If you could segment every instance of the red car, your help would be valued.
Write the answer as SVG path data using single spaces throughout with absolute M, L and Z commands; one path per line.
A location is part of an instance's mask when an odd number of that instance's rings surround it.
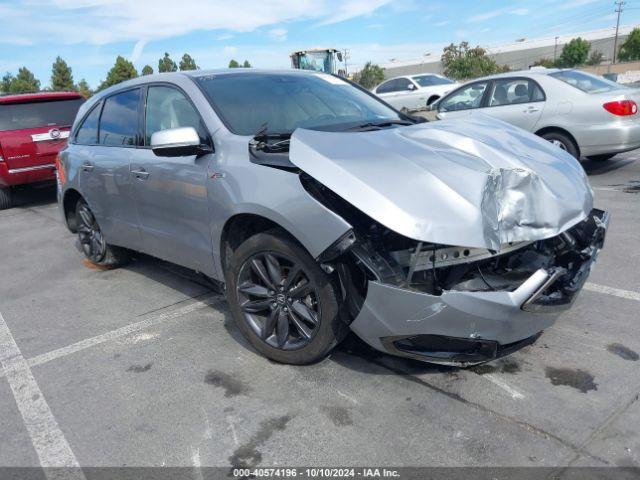
M 0 210 L 8 208 L 12 205 L 12 187 L 21 185 L 55 180 L 55 156 L 66 144 L 70 129 L 80 105 L 86 100 L 79 94 L 74 92 L 41 92 L 43 93 L 0 96 Z

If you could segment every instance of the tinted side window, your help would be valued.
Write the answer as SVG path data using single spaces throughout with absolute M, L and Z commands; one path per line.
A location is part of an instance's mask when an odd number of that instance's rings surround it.
M 206 128 L 198 113 L 183 93 L 176 89 L 171 87 L 161 86 L 151 86 L 148 90 L 146 108 L 145 144 L 150 146 L 151 135 L 156 132 L 162 130 L 183 127 L 194 127 L 199 134 L 201 143 L 208 143 L 208 137 Z
M 483 82 L 479 83 L 475 83 L 462 88 L 443 99 L 439 105 L 439 111 L 453 111 L 479 108 L 481 104 L 484 92 L 487 86 L 487 82 Z
M 410 85 L 412 84 L 410 80 L 403 78 L 401 78 L 396 80 L 395 89 L 393 90 L 398 91 L 403 91 L 410 90 L 409 84 Z
M 138 130 L 138 110 L 140 95 L 140 89 L 134 89 L 111 96 L 106 99 L 100 121 L 99 138 L 99 144 L 118 146 L 134 146 L 137 144 Z
M 385 82 L 378 87 L 376 91 L 378 93 L 387 93 L 391 91 L 393 86 L 394 80 L 389 81 Z
M 79 144 L 85 144 L 89 145 L 97 143 L 98 135 L 98 125 L 102 104 L 100 101 L 86 117 L 77 131 L 75 138 L 75 142 Z

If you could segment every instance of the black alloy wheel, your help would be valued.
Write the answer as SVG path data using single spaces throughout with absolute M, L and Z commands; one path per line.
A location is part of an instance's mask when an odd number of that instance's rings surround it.
M 89 261 L 95 264 L 99 264 L 105 259 L 107 252 L 107 246 L 100 228 L 94 216 L 86 202 L 79 200 L 76 212 L 78 221 L 78 237 L 81 249 Z
M 255 254 L 246 260 L 241 266 L 236 287 L 238 302 L 247 323 L 259 338 L 272 347 L 283 350 L 296 350 L 304 347 L 311 342 L 318 329 L 321 317 L 318 288 L 305 272 L 303 265 L 280 252 L 266 251 Z

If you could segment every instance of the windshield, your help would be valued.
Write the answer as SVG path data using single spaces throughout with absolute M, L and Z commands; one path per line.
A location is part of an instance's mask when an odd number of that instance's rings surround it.
M 303 54 L 293 54 L 293 67 L 298 69 L 318 71 L 320 72 L 331 73 L 334 71 L 334 62 L 333 55 L 328 52 L 325 51 L 321 52 L 307 52 Z
M 549 75 L 587 93 L 599 93 L 622 89 L 627 87 L 604 78 L 593 75 L 587 73 L 574 70 L 566 70 L 553 73 Z
M 291 133 L 298 127 L 313 129 L 343 125 L 345 130 L 355 125 L 369 122 L 402 121 L 398 113 L 365 92 L 336 77 L 324 74 L 288 74 L 243 73 L 202 76 L 196 80 L 207 95 L 215 110 L 232 132 L 239 135 L 254 135 L 265 128 L 270 133 Z
M 420 76 L 416 76 L 412 77 L 414 81 L 416 81 L 421 87 L 425 87 L 437 85 L 451 84 L 455 83 L 453 81 L 447 78 L 434 75 L 422 75 Z
M 75 118 L 77 112 L 84 99 L 80 98 L 76 99 L 71 99 L 52 101 L 45 101 L 26 103 L 4 104 L 0 105 L 0 131 L 17 130 L 37 127 L 58 126 L 68 126 L 72 124 Z

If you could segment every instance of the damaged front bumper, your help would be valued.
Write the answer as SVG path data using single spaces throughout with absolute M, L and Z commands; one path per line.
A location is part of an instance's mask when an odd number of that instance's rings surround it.
M 553 324 L 560 312 L 570 307 L 584 284 L 602 246 L 610 216 L 605 212 L 594 209 L 586 219 L 563 235 L 562 241 L 567 243 L 564 260 L 536 270 L 516 288 L 509 291 L 479 291 L 443 290 L 440 296 L 378 281 L 369 280 L 366 297 L 358 315 L 351 324 L 351 329 L 372 347 L 384 352 L 434 363 L 465 366 L 485 362 L 512 352 L 534 341 L 542 330 Z

